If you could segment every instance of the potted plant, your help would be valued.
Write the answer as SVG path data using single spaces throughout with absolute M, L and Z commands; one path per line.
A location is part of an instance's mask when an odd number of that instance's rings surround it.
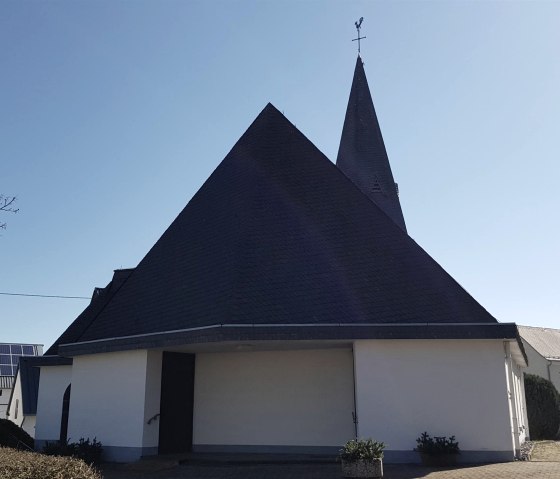
M 423 432 L 416 440 L 417 446 L 414 450 L 420 453 L 422 464 L 426 466 L 437 467 L 448 467 L 456 465 L 458 456 L 460 454 L 459 443 L 455 440 L 455 436 L 445 437 L 447 436 L 435 436 L 432 438 L 427 432 Z
M 340 451 L 339 455 L 342 465 L 342 473 L 343 477 L 362 478 L 383 478 L 383 464 L 382 466 L 383 451 L 386 446 L 383 442 L 379 442 L 369 438 L 367 439 L 357 439 L 348 441 Z

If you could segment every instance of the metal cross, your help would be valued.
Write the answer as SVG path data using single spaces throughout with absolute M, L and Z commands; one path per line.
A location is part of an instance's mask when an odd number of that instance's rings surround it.
M 360 17 L 359 21 L 356 21 L 355 24 L 358 34 L 358 38 L 351 40 L 354 41 L 358 41 L 358 53 L 360 53 L 360 41 L 361 39 L 365 39 L 367 37 L 361 37 L 360 34 L 361 25 L 363 21 L 363 17 Z

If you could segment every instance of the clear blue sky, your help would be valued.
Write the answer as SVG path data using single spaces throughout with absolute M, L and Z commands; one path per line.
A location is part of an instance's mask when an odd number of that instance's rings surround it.
M 354 20 L 364 16 L 362 54 L 410 235 L 500 321 L 560 328 L 559 188 L 560 184 L 560 2 L 501 2 L 201 1 L 4 1 L 0 3 L 0 192 L 18 196 L 19 214 L 0 217 L 9 224 L 0 237 L 0 292 L 90 296 L 94 286 L 106 286 L 115 268 L 136 266 L 265 105 L 271 102 L 331 159 L 335 161 L 356 55 Z M 0 342 L 17 341 L 50 345 L 86 305 L 88 301 L 0 296 Z

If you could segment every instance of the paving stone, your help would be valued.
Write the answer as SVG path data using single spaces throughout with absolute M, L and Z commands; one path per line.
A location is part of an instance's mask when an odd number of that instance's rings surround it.
M 236 464 L 180 465 L 165 470 L 153 471 L 132 470 L 121 466 L 106 466 L 104 470 L 104 479 L 264 479 L 341 479 L 340 466 L 336 464 L 310 464 Z M 513 462 L 465 467 L 448 470 L 411 465 L 384 465 L 384 479 L 560 479 L 560 462 L 530 462 Z

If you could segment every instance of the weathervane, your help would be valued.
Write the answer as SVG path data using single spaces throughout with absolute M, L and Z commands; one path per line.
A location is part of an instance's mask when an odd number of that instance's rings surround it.
M 358 34 L 358 38 L 351 40 L 354 41 L 358 41 L 358 53 L 360 53 L 360 41 L 361 39 L 365 39 L 367 37 L 361 37 L 360 34 L 361 25 L 363 21 L 363 17 L 360 17 L 359 21 L 357 21 L 355 22 L 355 26 L 357 30 Z

